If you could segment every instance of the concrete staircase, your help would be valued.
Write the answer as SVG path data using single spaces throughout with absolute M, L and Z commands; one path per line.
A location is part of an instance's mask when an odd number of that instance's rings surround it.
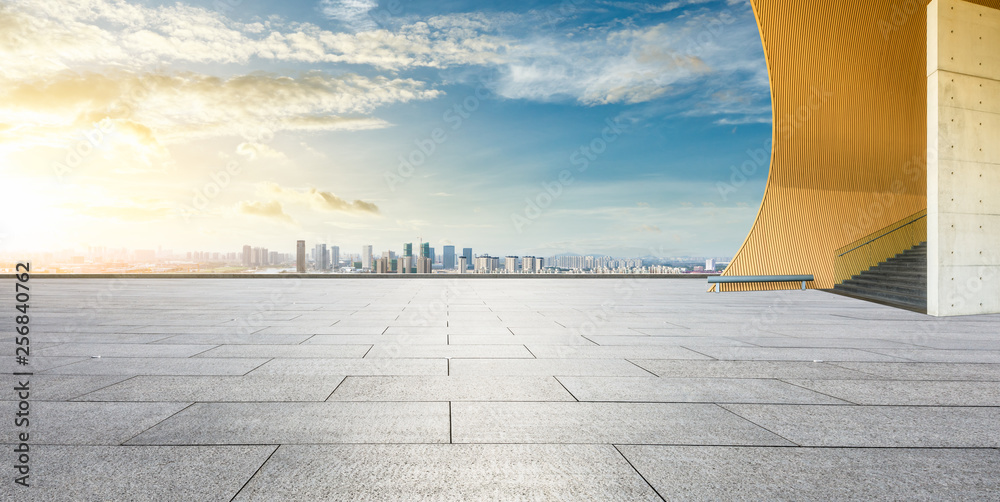
M 927 303 L 927 266 L 926 241 L 869 269 L 834 287 L 833 292 L 861 299 L 926 313 Z

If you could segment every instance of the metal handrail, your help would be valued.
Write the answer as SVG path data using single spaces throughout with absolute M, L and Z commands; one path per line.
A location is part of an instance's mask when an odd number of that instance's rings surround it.
M 834 284 L 840 284 L 857 274 L 921 242 L 926 240 L 927 209 L 923 209 L 863 236 L 839 248 L 834 251 Z
M 866 242 L 846 251 L 842 253 L 837 255 L 837 257 L 841 257 L 851 252 L 861 248 L 895 232 L 904 228 L 928 216 L 924 214 L 894 229 Z

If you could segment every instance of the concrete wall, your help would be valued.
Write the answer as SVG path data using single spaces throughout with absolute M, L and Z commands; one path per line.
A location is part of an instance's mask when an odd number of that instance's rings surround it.
M 927 9 L 928 174 L 928 313 L 937 316 L 1000 313 L 1000 10 L 960 0 L 932 0 Z

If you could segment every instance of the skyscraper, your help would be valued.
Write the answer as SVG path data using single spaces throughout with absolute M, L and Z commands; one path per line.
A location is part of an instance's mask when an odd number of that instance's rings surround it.
M 454 269 L 456 264 L 455 261 L 455 246 L 447 245 L 443 249 L 443 268 L 446 270 Z
M 470 270 L 474 269 L 474 257 L 472 252 L 472 248 L 463 248 L 462 255 L 467 258 L 467 269 Z
M 335 271 L 339 268 L 340 259 L 339 246 L 331 246 L 330 251 L 330 264 L 331 268 Z
M 251 265 L 252 248 L 248 245 L 244 245 L 242 253 L 242 262 L 244 267 L 250 267 Z
M 297 240 L 296 261 L 296 269 L 297 273 L 306 273 L 306 244 L 304 240 Z
M 361 257 L 362 269 L 371 269 L 373 256 L 372 255 L 372 245 L 363 245 L 362 248 L 362 255 Z
M 324 271 L 328 269 L 327 252 L 326 244 L 316 244 L 315 249 L 315 264 L 317 270 Z
M 422 258 L 427 257 L 427 258 L 431 257 L 429 243 L 427 242 L 423 242 L 420 246 L 420 257 Z
M 458 258 L 458 273 L 466 273 L 468 269 L 467 265 L 468 261 L 468 259 L 466 256 L 462 256 Z

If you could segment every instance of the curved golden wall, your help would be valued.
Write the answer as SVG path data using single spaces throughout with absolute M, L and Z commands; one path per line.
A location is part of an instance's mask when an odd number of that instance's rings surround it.
M 814 274 L 815 280 L 806 287 L 831 289 L 834 284 L 834 260 L 837 249 L 926 208 L 926 3 L 915 0 L 828 1 L 751 0 L 765 51 L 770 82 L 774 128 L 771 164 L 763 202 L 750 233 L 723 275 Z M 726 291 L 797 288 L 797 284 L 726 285 Z

